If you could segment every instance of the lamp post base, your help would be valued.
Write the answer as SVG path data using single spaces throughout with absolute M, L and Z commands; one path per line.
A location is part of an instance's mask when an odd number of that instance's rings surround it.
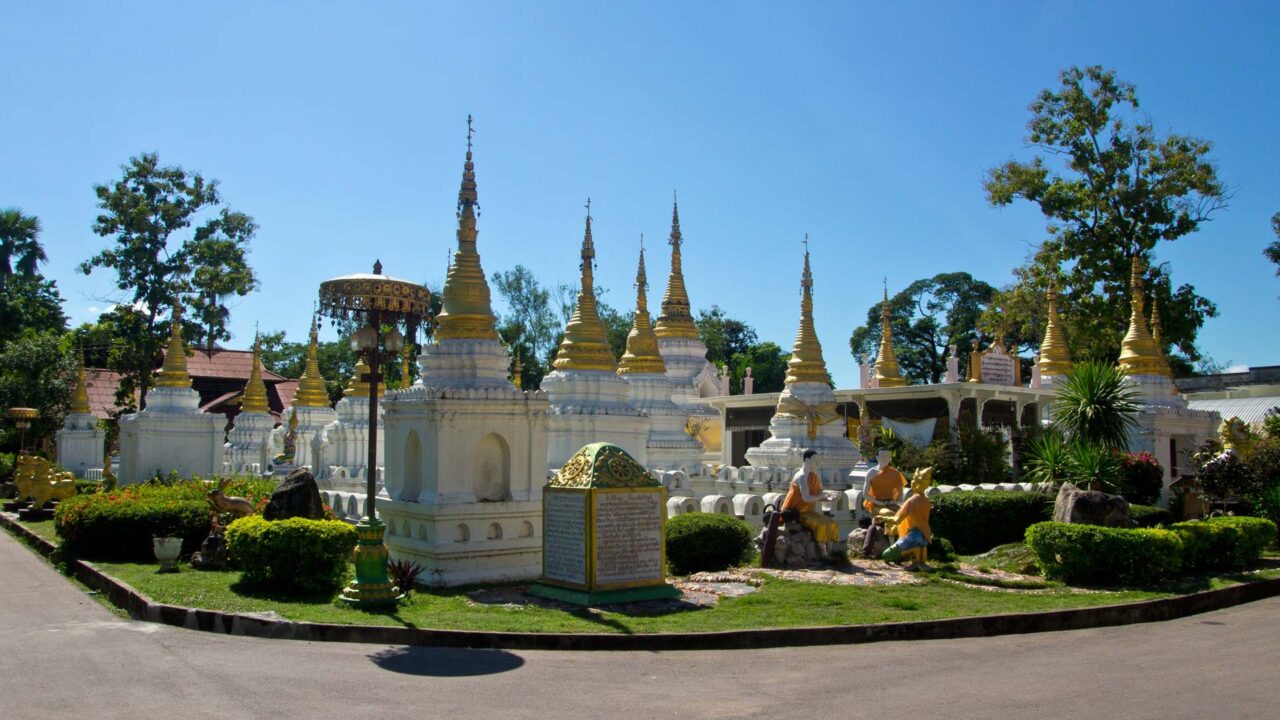
M 393 605 L 405 596 L 390 581 L 387 572 L 388 551 L 383 541 L 385 525 L 376 518 L 364 517 L 357 524 L 358 543 L 353 553 L 356 575 L 354 582 L 342 591 L 341 600 L 355 607 L 369 608 Z

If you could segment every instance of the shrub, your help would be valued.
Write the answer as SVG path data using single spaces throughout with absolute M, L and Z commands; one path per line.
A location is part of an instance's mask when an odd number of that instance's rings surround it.
M 1171 525 L 1175 519 L 1171 511 L 1161 508 L 1147 505 L 1129 504 L 1130 518 L 1136 527 L 1146 528 Z
M 1032 482 L 1049 482 L 1056 483 L 1068 478 L 1070 474 L 1069 447 L 1061 433 L 1051 430 L 1027 443 L 1025 455 L 1027 472 L 1023 479 Z
M 682 575 L 703 571 L 718 571 L 746 561 L 750 558 L 753 536 L 750 526 L 736 518 L 725 515 L 705 513 L 687 513 L 671 518 L 666 525 L 666 554 L 673 573 Z
M 227 528 L 226 536 L 229 559 L 243 570 L 241 581 L 251 587 L 292 593 L 317 594 L 336 592 L 342 586 L 357 538 L 355 528 L 341 521 L 292 518 L 276 521 L 269 521 L 255 515 L 234 520 Z
M 1184 543 L 1184 570 L 1191 571 L 1210 569 L 1222 569 L 1239 568 L 1256 561 L 1265 547 L 1276 539 L 1276 525 L 1267 519 L 1242 516 L 1213 517 L 1203 521 L 1190 521 L 1174 524 L 1171 529 L 1179 533 Z
M 11 481 L 16 465 L 16 457 L 15 453 L 0 453 L 0 482 L 4 482 Z
M 1148 452 L 1135 453 L 1127 452 L 1119 456 L 1120 464 L 1117 488 L 1120 494 L 1132 503 L 1143 505 L 1151 505 L 1159 499 L 1163 486 L 1164 471 L 1156 459 Z
M 63 549 L 78 557 L 97 560 L 144 561 L 154 559 L 152 538 L 162 536 L 182 537 L 184 554 L 194 552 L 210 531 L 210 509 L 205 501 L 165 497 L 150 497 L 127 490 L 74 496 L 60 503 L 54 515 L 55 530 L 62 542 Z
M 1032 526 L 1026 530 L 1026 542 L 1035 555 L 1036 564 L 1047 579 L 1058 579 L 1073 584 L 1119 586 L 1149 586 L 1174 577 L 1181 568 L 1183 542 L 1177 532 L 1160 529 L 1119 529 L 1091 525 L 1044 522 Z
M 934 533 L 931 537 L 928 547 L 928 553 L 930 560 L 941 562 L 946 562 L 955 558 L 955 550 L 951 542 L 938 534 Z
M 974 554 L 988 550 L 998 545 L 1020 541 L 1030 525 L 1049 519 L 1052 515 L 1053 500 L 1047 496 L 1037 493 L 1014 491 L 956 491 L 933 498 L 930 525 L 933 532 L 949 539 L 958 554 Z

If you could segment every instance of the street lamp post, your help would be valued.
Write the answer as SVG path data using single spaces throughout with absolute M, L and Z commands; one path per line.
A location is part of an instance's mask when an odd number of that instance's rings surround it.
M 351 337 L 352 350 L 366 357 L 369 367 L 369 427 L 366 484 L 366 513 L 356 525 L 358 541 L 353 557 L 357 575 L 353 583 L 342 591 L 342 599 L 352 605 L 370 607 L 394 604 L 402 597 L 401 590 L 390 583 L 386 567 L 388 552 L 383 540 L 385 527 L 376 514 L 377 477 L 378 389 L 380 384 L 383 349 L 393 356 L 400 352 L 404 338 L 395 326 L 403 322 L 411 334 L 428 313 L 429 293 L 424 286 L 382 275 L 380 262 L 376 262 L 372 274 L 357 274 L 326 281 L 320 287 L 320 312 L 337 319 L 364 323 Z M 382 330 L 384 323 L 393 328 L 384 336 Z

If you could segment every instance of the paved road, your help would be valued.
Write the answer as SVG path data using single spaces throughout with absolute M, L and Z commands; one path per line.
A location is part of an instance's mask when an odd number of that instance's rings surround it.
M 7 533 L 0 531 L 0 719 L 34 718 L 181 718 L 488 718 L 796 718 L 1059 718 L 1096 716 L 1111 718 L 1275 718 L 1280 716 L 1280 598 L 1165 623 L 1116 628 L 993 638 L 753 651 L 575 653 L 479 651 L 254 639 L 210 634 L 120 619 L 85 595 Z

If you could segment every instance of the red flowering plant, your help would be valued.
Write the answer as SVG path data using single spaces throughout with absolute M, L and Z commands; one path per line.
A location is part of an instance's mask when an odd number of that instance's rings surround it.
M 1138 453 L 1128 452 L 1119 452 L 1120 470 L 1118 481 L 1118 492 L 1132 503 L 1142 505 L 1154 505 L 1159 499 L 1163 487 L 1164 471 L 1161 465 L 1151 453 L 1144 451 Z

